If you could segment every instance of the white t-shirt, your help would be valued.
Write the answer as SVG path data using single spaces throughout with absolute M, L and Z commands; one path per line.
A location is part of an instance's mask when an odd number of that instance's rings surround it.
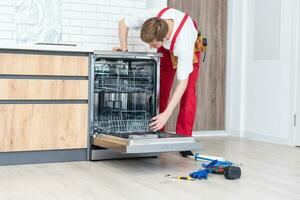
M 189 16 L 177 37 L 174 48 L 174 55 L 178 57 L 177 73 L 177 77 L 180 81 L 186 79 L 193 70 L 193 62 L 194 48 L 194 44 L 197 38 L 197 31 L 192 20 Z M 138 14 L 127 17 L 125 17 L 125 25 L 130 29 L 140 29 L 145 21 L 150 18 L 157 16 L 161 9 L 150 9 Z M 174 22 L 174 26 L 172 34 L 169 40 L 166 41 L 163 46 L 167 49 L 170 49 L 171 42 L 175 33 L 185 14 L 178 10 L 171 8 L 165 11 L 161 17 L 163 19 L 172 19 Z

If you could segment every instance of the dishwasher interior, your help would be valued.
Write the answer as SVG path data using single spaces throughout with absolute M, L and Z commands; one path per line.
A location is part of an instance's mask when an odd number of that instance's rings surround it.
M 167 133 L 158 132 L 154 132 L 149 129 L 149 124 L 154 116 L 159 113 L 158 106 L 159 101 L 158 97 L 159 91 L 159 54 L 152 53 L 114 52 L 105 52 L 101 51 L 94 54 L 91 61 L 91 78 L 90 127 L 91 145 L 90 160 L 96 160 L 126 157 L 132 157 L 149 156 L 162 152 L 199 149 L 202 145 L 195 138 Z
M 155 83 L 155 76 L 153 78 L 154 62 L 150 60 L 141 60 L 137 61 L 127 60 L 115 60 L 96 60 L 95 65 L 95 81 L 94 98 L 95 102 L 94 125 L 94 130 L 98 133 L 102 133 L 115 135 L 127 138 L 132 133 L 143 135 L 145 133 L 150 133 L 149 126 L 149 122 L 154 113 L 155 103 L 154 99 L 155 95 L 153 90 Z

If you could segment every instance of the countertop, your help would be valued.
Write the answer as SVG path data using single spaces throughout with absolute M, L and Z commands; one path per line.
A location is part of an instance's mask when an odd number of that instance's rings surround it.
M 29 50 L 48 51 L 53 51 L 70 52 L 74 52 L 89 53 L 94 51 L 95 49 L 91 47 L 80 45 L 76 45 L 76 46 L 69 44 L 28 44 L 8 43 L 1 43 L 0 48 L 0 50 Z
M 104 55 L 111 55 L 113 51 L 103 50 L 98 50 L 93 47 L 81 45 L 65 44 L 35 44 L 28 44 L 8 43 L 1 43 L 0 47 L 0 51 L 3 50 L 7 50 L 11 51 L 18 50 L 43 51 L 64 52 L 85 53 L 92 53 Z M 161 57 L 163 55 L 162 54 L 154 52 L 114 52 L 113 54 L 117 56 L 157 56 Z

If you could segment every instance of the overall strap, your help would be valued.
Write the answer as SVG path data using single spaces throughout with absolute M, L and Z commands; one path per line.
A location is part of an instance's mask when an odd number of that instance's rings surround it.
M 198 31 L 198 29 L 197 24 L 195 20 L 193 20 L 193 23 L 196 30 Z
M 160 18 L 165 12 L 166 11 L 170 9 L 171 8 L 167 7 L 163 9 L 158 13 L 157 18 Z
M 173 52 L 175 44 L 177 37 L 181 30 L 188 17 L 188 16 L 189 15 L 185 14 L 180 24 L 179 25 L 179 26 L 176 31 L 171 42 L 170 49 L 171 52 Z

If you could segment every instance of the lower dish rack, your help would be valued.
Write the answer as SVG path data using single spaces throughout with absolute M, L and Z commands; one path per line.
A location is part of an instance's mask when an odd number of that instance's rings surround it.
M 115 114 L 113 110 L 108 114 L 103 114 L 99 116 L 99 118 L 94 121 L 94 132 L 109 134 L 119 135 L 120 136 L 124 133 L 129 133 L 133 132 L 136 133 L 140 133 L 151 132 L 149 128 L 150 118 L 145 111 L 136 111 L 138 110 L 130 111 L 115 111 L 116 113 Z

